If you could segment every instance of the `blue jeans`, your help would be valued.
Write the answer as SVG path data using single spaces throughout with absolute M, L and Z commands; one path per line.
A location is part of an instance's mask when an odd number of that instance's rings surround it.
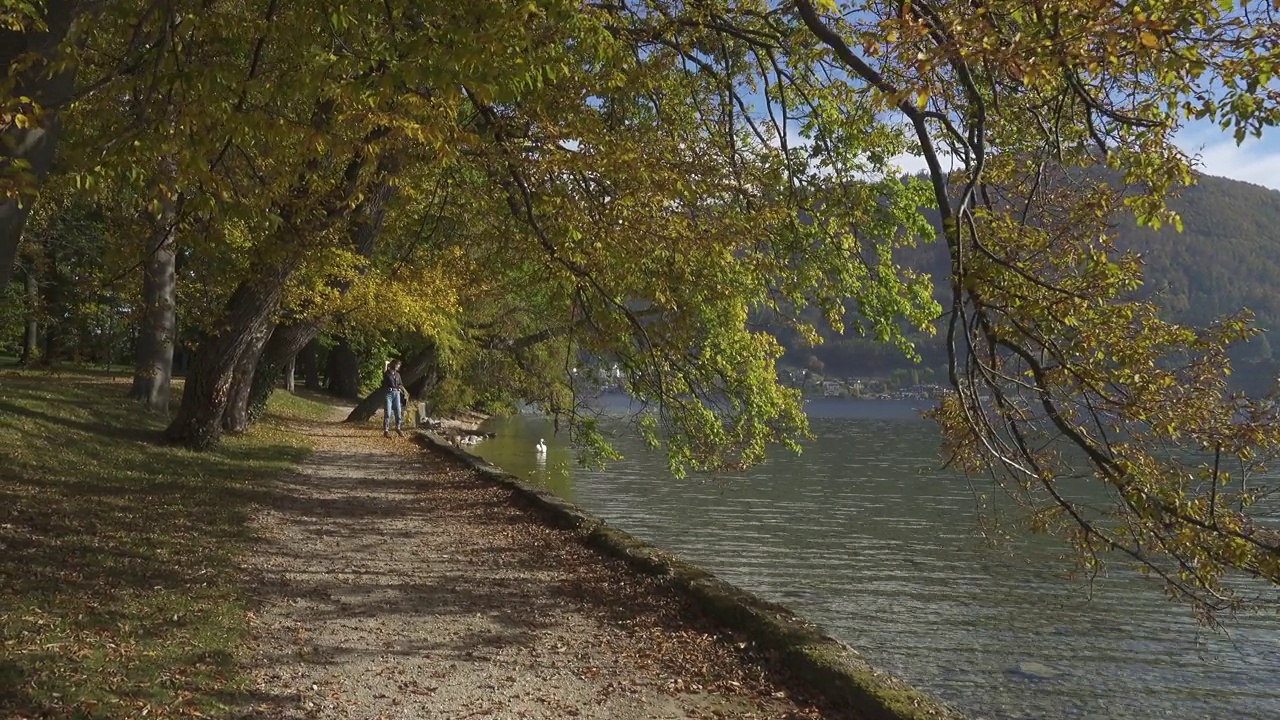
M 394 413 L 395 423 L 396 430 L 400 430 L 402 425 L 402 400 L 401 393 L 397 390 L 393 390 L 386 393 L 384 403 L 384 432 L 389 431 L 392 414 Z

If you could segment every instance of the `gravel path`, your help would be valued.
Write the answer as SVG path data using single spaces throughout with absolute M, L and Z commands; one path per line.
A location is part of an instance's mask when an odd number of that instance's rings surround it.
M 423 449 L 406 439 L 383 439 L 379 427 L 321 423 L 299 429 L 315 436 L 318 451 L 293 475 L 282 480 L 255 525 L 261 539 L 252 569 L 261 577 L 253 620 L 255 685 L 245 718 L 619 718 L 819 718 L 818 711 L 776 686 L 745 646 L 723 636 L 684 601 L 670 594 L 654 579 L 638 576 L 514 504 L 509 491 L 490 484 L 452 458 Z

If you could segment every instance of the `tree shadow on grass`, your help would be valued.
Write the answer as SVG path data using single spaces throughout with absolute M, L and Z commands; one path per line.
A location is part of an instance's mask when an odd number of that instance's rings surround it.
M 56 430 L 58 435 L 70 431 L 96 434 L 108 439 L 138 442 L 159 442 L 162 438 L 161 431 L 157 429 L 127 425 L 114 425 L 106 422 L 75 420 L 68 416 L 50 412 L 42 412 L 8 402 L 0 402 L 0 413 L 8 413 L 37 421 L 35 427 Z M 57 405 L 70 406 L 71 404 L 56 400 L 51 401 L 45 400 L 42 406 Z
M 148 414 L 123 396 L 126 385 L 88 380 L 7 376 L 0 405 L 0 636 L 0 717 L 135 717 L 146 707 L 158 713 L 203 709 L 233 671 L 232 654 L 243 620 L 238 601 L 236 548 L 250 537 L 244 523 L 264 481 L 300 458 L 305 449 L 258 437 L 237 439 L 215 452 L 199 454 L 158 443 L 165 418 Z

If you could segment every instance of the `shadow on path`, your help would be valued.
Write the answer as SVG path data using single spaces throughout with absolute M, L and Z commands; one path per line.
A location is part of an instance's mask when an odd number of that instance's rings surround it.
M 323 445 L 296 473 L 277 482 L 258 527 L 261 551 L 256 563 L 258 689 L 242 701 L 250 717 L 461 717 L 473 712 L 503 717 L 816 717 L 817 709 L 794 702 L 774 684 L 751 649 L 724 636 L 683 598 L 584 547 L 576 537 L 549 526 L 512 499 L 510 490 L 490 484 L 454 460 L 362 426 L 336 425 L 309 429 Z

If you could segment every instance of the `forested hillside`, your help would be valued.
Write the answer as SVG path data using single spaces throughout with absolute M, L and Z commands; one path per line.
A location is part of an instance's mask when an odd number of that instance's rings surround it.
M 1257 314 L 1259 326 L 1270 329 L 1280 326 L 1280 292 L 1276 291 L 1280 276 L 1280 192 L 1247 183 L 1205 176 L 1197 186 L 1188 190 L 1174 204 L 1185 224 L 1182 234 L 1167 226 L 1155 232 L 1126 221 L 1120 225 L 1120 245 L 1140 251 L 1146 259 L 1147 286 L 1171 315 L 1180 321 L 1201 324 L 1245 306 Z
M 1280 370 L 1280 359 L 1271 352 L 1280 322 L 1280 191 L 1219 177 L 1204 176 L 1171 204 L 1184 221 L 1182 233 L 1167 224 L 1158 230 L 1138 226 L 1130 216 L 1116 219 L 1117 247 L 1141 253 L 1145 268 L 1145 284 L 1141 293 L 1156 300 L 1170 320 L 1202 326 L 1221 316 L 1246 308 L 1255 313 L 1257 326 L 1269 332 L 1232 352 L 1239 381 L 1250 391 L 1261 390 Z M 843 337 L 830 333 L 820 347 L 807 347 L 795 337 L 787 336 L 787 362 L 797 367 L 821 366 L 828 375 L 879 375 L 914 366 L 893 349 L 864 339 L 851 330 Z M 947 255 L 941 242 L 902 252 L 904 263 L 940 279 L 947 273 Z M 946 360 L 938 340 L 916 336 L 923 365 L 937 370 Z M 946 287 L 937 285 L 934 296 L 946 307 Z

